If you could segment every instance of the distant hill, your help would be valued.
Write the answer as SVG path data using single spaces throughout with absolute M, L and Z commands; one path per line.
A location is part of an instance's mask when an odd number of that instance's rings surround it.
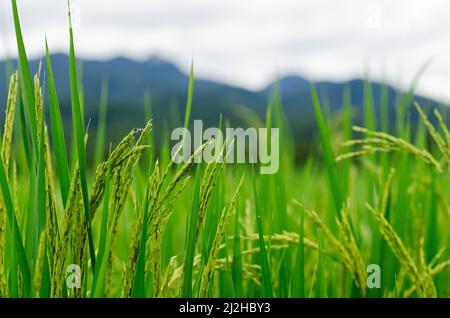
M 115 141 L 133 127 L 144 125 L 144 94 L 149 91 L 152 101 L 155 130 L 158 135 L 165 129 L 181 125 L 186 101 L 189 76 L 175 65 L 156 56 L 142 62 L 120 57 L 104 61 L 84 60 L 80 63 L 83 82 L 85 110 L 86 117 L 91 120 L 90 130 L 95 130 L 102 78 L 107 78 L 109 85 L 109 105 L 108 130 L 111 141 Z M 247 126 L 249 113 L 264 119 L 268 99 L 276 84 L 280 88 L 284 111 L 296 138 L 296 143 L 308 148 L 315 126 L 314 115 L 308 79 L 295 75 L 289 75 L 278 80 L 260 91 L 253 91 L 205 79 L 195 78 L 193 107 L 191 115 L 191 119 L 203 119 L 207 125 L 217 125 L 220 115 L 233 126 Z M 356 122 L 360 121 L 364 96 L 364 80 L 356 79 L 346 82 L 338 82 L 320 81 L 315 84 L 324 104 L 330 112 L 340 111 L 345 87 L 350 89 Z M 68 57 L 63 54 L 56 54 L 51 57 L 55 81 L 64 119 L 70 124 L 70 98 Z M 6 98 L 6 71 L 4 62 L 0 62 L 0 101 L 3 106 Z M 388 87 L 387 99 L 389 107 L 390 119 L 395 115 L 394 106 L 398 95 L 393 87 Z M 374 105 L 378 107 L 382 84 L 373 82 L 372 86 Z M 415 99 L 424 104 L 434 106 L 439 104 L 434 100 L 415 95 Z M 39 60 L 34 60 L 29 64 L 33 74 L 37 71 Z M 42 68 L 45 70 L 45 60 Z

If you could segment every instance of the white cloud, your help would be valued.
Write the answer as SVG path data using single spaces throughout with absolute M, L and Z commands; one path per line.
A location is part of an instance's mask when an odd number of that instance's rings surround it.
M 256 89 L 264 85 L 278 75 L 286 73 L 299 73 L 314 79 L 346 79 L 362 75 L 367 68 L 374 78 L 386 77 L 393 83 L 408 84 L 425 61 L 433 57 L 434 61 L 420 82 L 419 92 L 450 101 L 450 21 L 448 17 L 450 2 L 443 0 L 378 0 L 360 1 L 354 0 L 316 1 L 284 0 L 229 0 L 225 1 L 193 0 L 189 1 L 177 0 L 133 0 L 121 1 L 93 0 L 71 0 L 79 25 L 76 35 L 76 48 L 79 55 L 89 57 L 100 58 L 125 55 L 137 58 L 144 58 L 155 53 L 170 58 L 186 70 L 193 57 L 198 76 L 208 77 Z M 67 1 L 56 0 L 17 0 L 29 56 L 42 55 L 44 34 L 48 35 L 50 45 L 53 51 L 67 50 Z M 4 56 L 7 51 L 15 53 L 15 48 L 10 1 L 0 1 L 0 34 L 3 38 L 0 42 L 0 55 Z

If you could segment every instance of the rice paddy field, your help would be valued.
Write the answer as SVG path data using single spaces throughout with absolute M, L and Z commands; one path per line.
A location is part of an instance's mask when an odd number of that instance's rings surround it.
M 450 291 L 450 174 L 450 134 L 444 114 L 413 103 L 414 83 L 407 93 L 399 93 L 395 124 L 387 119 L 387 104 L 374 105 L 370 84 L 366 82 L 363 126 L 352 126 L 352 104 L 344 103 L 341 114 L 327 114 L 312 84 L 311 89 L 319 134 L 316 138 L 318 151 L 301 164 L 295 163 L 292 139 L 278 93 L 274 92 L 267 105 L 266 128 L 280 128 L 280 166 L 276 174 L 260 174 L 258 164 L 195 163 L 195 158 L 210 142 L 200 146 L 187 163 L 175 164 L 170 158 L 170 140 L 162 140 L 162 151 L 155 152 L 150 108 L 148 125 L 134 129 L 117 144 L 107 145 L 106 114 L 108 105 L 102 105 L 100 126 L 95 135 L 91 135 L 83 111 L 82 86 L 77 77 L 75 43 L 71 26 L 68 32 L 70 47 L 70 73 L 72 116 L 71 139 L 65 136 L 55 84 L 53 80 L 49 44 L 47 48 L 46 65 L 38 74 L 30 74 L 16 3 L 12 0 L 20 68 L 10 76 L 8 101 L 1 101 L 6 113 L 2 131 L 0 171 L 0 297 L 9 297 L 291 297 L 301 298 L 318 297 L 450 297 Z M 184 127 L 189 125 L 195 85 L 191 71 Z M 93 144 L 97 150 L 93 163 L 87 164 L 86 144 Z M 412 124 L 408 119 L 410 113 L 418 114 L 419 122 Z M 221 141 L 215 141 L 216 155 L 223 151 Z M 375 116 L 374 107 L 380 107 L 382 116 Z

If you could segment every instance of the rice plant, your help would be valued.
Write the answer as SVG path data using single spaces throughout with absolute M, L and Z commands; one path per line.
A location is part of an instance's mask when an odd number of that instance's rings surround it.
M 85 117 L 70 14 L 68 30 L 72 125 L 64 128 L 51 62 L 51 43 L 45 40 L 45 67 L 31 76 L 16 1 L 11 0 L 17 42 L 19 66 L 10 79 L 1 143 L 0 180 L 0 297 L 360 297 L 450 297 L 450 254 L 448 250 L 450 218 L 449 199 L 450 133 L 444 116 L 435 109 L 432 121 L 420 105 L 410 110 L 412 89 L 399 101 L 396 127 L 389 127 L 387 115 L 376 118 L 369 81 L 365 86 L 364 127 L 352 127 L 351 104 L 346 97 L 341 126 L 333 132 L 313 84 L 311 90 L 319 132 L 318 143 L 323 155 L 311 155 L 307 162 L 300 165 L 294 163 L 292 145 L 279 94 L 275 91 L 267 106 L 266 126 L 280 128 L 282 156 L 278 173 L 262 176 L 252 165 L 228 165 L 223 162 L 197 163 L 196 159 L 206 147 L 214 146 L 216 156 L 224 152 L 223 140 L 210 140 L 200 146 L 184 164 L 174 164 L 168 146 L 156 153 L 150 110 L 148 122 L 133 130 L 115 145 L 107 145 L 107 78 L 103 84 L 99 129 L 93 138 Z M 193 65 L 188 86 L 184 128 L 189 125 L 195 87 Z M 404 113 L 416 111 L 420 119 L 418 130 L 413 130 Z M 87 144 L 94 141 L 96 146 L 93 163 L 88 162 Z M 72 130 L 72 139 L 64 134 Z

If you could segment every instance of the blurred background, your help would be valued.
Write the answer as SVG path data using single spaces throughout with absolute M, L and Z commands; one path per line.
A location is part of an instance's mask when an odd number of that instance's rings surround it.
M 310 82 L 315 82 L 325 108 L 331 115 L 340 113 L 346 91 L 352 104 L 354 123 L 361 121 L 364 98 L 364 80 L 371 82 L 373 102 L 377 116 L 383 83 L 387 89 L 385 97 L 389 108 L 389 118 L 394 121 L 396 101 L 410 86 L 419 70 L 429 63 L 415 89 L 416 98 L 421 104 L 445 108 L 450 98 L 450 42 L 450 2 L 442 0 L 417 1 L 351 0 L 322 1 L 258 0 L 239 1 L 175 0 L 156 1 L 134 0 L 115 2 L 103 0 L 72 0 L 71 4 L 74 23 L 76 49 L 82 82 L 86 122 L 90 121 L 89 132 L 95 134 L 102 91 L 108 103 L 107 136 L 109 141 L 117 141 L 133 127 L 143 126 L 146 118 L 152 117 L 158 141 L 174 127 L 181 126 L 186 102 L 190 63 L 194 63 L 195 80 L 192 119 L 203 119 L 207 126 L 218 126 L 220 114 L 231 127 L 262 126 L 271 94 L 279 95 L 294 139 L 297 159 L 302 160 L 314 147 L 315 122 L 309 87 Z M 70 125 L 70 97 L 68 69 L 68 25 L 66 1 L 48 0 L 27 1 L 19 0 L 18 5 L 28 56 L 32 59 L 31 68 L 35 73 L 45 50 L 44 41 L 47 35 L 52 57 L 56 85 L 67 130 Z M 10 1 L 0 1 L 0 102 L 5 105 L 8 74 L 15 68 L 16 48 Z

